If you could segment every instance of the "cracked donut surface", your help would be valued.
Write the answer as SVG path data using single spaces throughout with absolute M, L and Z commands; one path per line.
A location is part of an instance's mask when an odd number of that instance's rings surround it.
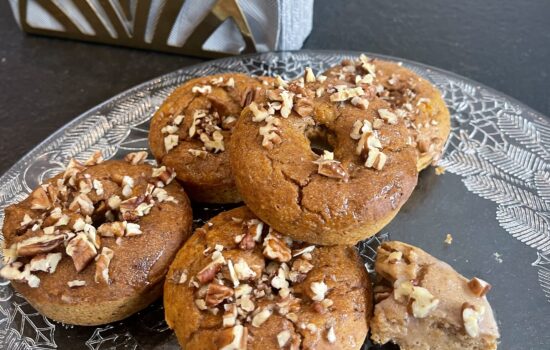
M 96 154 L 96 159 L 85 165 L 73 160 L 64 172 L 41 185 L 22 201 L 6 208 L 3 230 L 5 267 L 0 271 L 1 276 L 10 280 L 14 289 L 23 295 L 41 314 L 64 323 L 82 325 L 98 325 L 120 320 L 142 309 L 161 296 L 164 277 L 173 258 L 183 243 L 191 234 L 192 214 L 189 200 L 180 185 L 173 181 L 173 175 L 163 167 L 155 168 L 141 162 L 146 158 L 145 152 L 128 156 L 128 161 L 110 160 L 99 163 L 101 157 Z
M 372 293 L 368 276 L 354 246 L 325 247 L 296 242 L 272 230 L 244 206 L 220 214 L 198 229 L 179 252 L 170 268 L 165 284 L 164 301 L 167 323 L 175 332 L 181 347 L 187 349 L 345 349 L 360 349 L 368 332 L 367 323 L 372 310 Z
M 398 63 L 377 59 L 371 59 L 362 54 L 358 60 L 345 60 L 340 64 L 331 68 L 322 74 L 334 79 L 354 82 L 357 76 L 372 76 L 372 82 L 366 78 L 361 85 L 373 85 L 377 87 L 375 91 L 376 95 L 387 102 L 403 117 L 411 138 L 410 143 L 416 148 L 418 155 L 417 167 L 419 171 L 424 169 L 439 160 L 450 132 L 450 114 L 439 90 L 425 79 Z
M 262 85 L 262 81 L 237 73 L 228 73 L 202 77 L 190 80 L 174 90 L 161 106 L 152 118 L 149 134 L 149 142 L 152 153 L 159 163 L 175 169 L 178 178 L 182 183 L 190 197 L 195 201 L 209 203 L 235 203 L 241 200 L 234 183 L 226 147 L 231 138 L 232 129 L 244 106 L 254 99 L 256 92 Z
M 407 143 L 407 131 L 402 119 L 394 115 L 388 103 L 376 97 L 371 88 L 361 88 L 356 84 L 333 79 L 310 76 L 309 81 L 301 79 L 288 83 L 280 81 L 278 87 L 267 91 L 263 100 L 256 101 L 244 110 L 236 125 L 229 145 L 231 162 L 237 187 L 248 207 L 264 221 L 279 231 L 296 239 L 322 245 L 353 244 L 376 233 L 390 221 L 409 197 L 417 181 L 415 149 Z M 320 138 L 326 153 L 319 155 L 313 149 Z

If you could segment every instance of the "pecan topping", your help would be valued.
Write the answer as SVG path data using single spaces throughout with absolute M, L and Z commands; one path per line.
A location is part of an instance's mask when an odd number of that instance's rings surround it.
M 41 271 L 50 273 L 54 273 L 56 269 L 58 264 L 62 257 L 62 253 L 50 253 L 48 254 L 41 254 L 36 256 L 31 259 L 30 264 L 30 271 Z
M 323 282 L 325 281 L 321 281 L 319 282 L 312 282 L 310 285 L 310 289 L 313 294 L 311 297 L 312 300 L 317 301 L 319 302 L 324 300 L 325 296 L 328 291 L 328 286 Z
M 86 166 L 91 166 L 96 165 L 102 163 L 104 159 L 103 158 L 101 151 L 95 151 L 88 159 L 84 164 Z
M 291 250 L 283 240 L 273 233 L 269 233 L 266 237 L 264 241 L 264 246 L 263 255 L 269 259 L 278 261 L 279 262 L 286 262 L 290 261 L 292 257 Z
M 31 209 L 40 210 L 46 210 L 50 208 L 51 208 L 52 203 L 51 205 L 50 199 L 43 187 L 38 187 L 31 195 Z
M 248 332 L 247 328 L 241 325 L 237 325 L 232 328 L 221 331 L 218 338 L 219 342 L 218 347 L 222 350 L 247 350 L 247 344 Z
M 20 242 L 16 246 L 16 252 L 17 256 L 28 257 L 50 252 L 59 246 L 64 240 L 65 235 L 45 235 L 41 236 L 36 236 L 32 237 Z
M 109 266 L 114 254 L 113 250 L 112 250 L 107 247 L 103 247 L 101 254 L 97 255 L 96 259 L 96 267 L 94 279 L 96 283 L 100 283 L 110 284 L 109 273 Z
M 207 288 L 206 295 L 205 299 L 206 305 L 210 307 L 215 306 L 221 303 L 225 300 L 231 297 L 234 293 L 233 289 L 226 286 L 215 283 L 210 283 Z
M 346 183 L 349 179 L 349 175 L 343 166 L 340 161 L 334 160 L 334 154 L 331 152 L 325 150 L 323 155 L 318 158 L 314 163 L 318 165 L 318 174 L 331 178 L 342 179 Z
M 482 306 L 478 308 L 475 306 L 465 302 L 462 306 L 462 317 L 466 333 L 471 337 L 475 337 L 479 336 L 479 323 L 486 309 Z
M 251 323 L 253 327 L 259 327 L 269 319 L 273 313 L 274 312 L 270 309 L 268 308 L 264 308 L 254 316 Z
M 82 213 L 84 215 L 92 215 L 94 211 L 94 207 L 93 203 L 90 199 L 86 194 L 81 193 L 77 196 L 74 199 L 69 206 L 69 210 Z
M 124 236 L 125 230 L 125 226 L 123 222 L 115 221 L 117 222 L 106 223 L 102 224 L 97 230 L 97 232 L 100 236 L 105 237 L 119 237 Z
M 84 286 L 86 285 L 86 281 L 80 280 L 70 280 L 72 281 L 68 281 L 67 284 L 70 288 L 72 288 Z
M 136 165 L 141 164 L 146 160 L 148 156 L 148 152 L 144 151 L 140 151 L 138 152 L 134 152 L 127 154 L 124 158 L 125 161 L 133 165 Z
M 22 282 L 26 282 L 31 288 L 37 288 L 40 284 L 40 279 L 36 276 L 30 273 L 30 264 L 25 265 L 23 271 L 21 271 L 21 267 L 23 267 L 23 263 L 19 262 L 14 262 L 4 266 L 0 271 L 0 276 L 4 278 L 9 280 L 13 280 Z
M 205 267 L 197 274 L 197 278 L 200 283 L 201 284 L 205 284 L 212 281 L 217 273 L 221 270 L 224 264 L 225 260 L 222 255 L 221 257 L 215 260 L 210 263 Z
M 247 87 L 243 94 L 241 98 L 240 104 L 242 108 L 243 108 L 251 104 L 255 97 L 256 89 L 252 87 Z
M 476 277 L 474 277 L 468 282 L 468 286 L 472 292 L 472 293 L 478 297 L 482 297 L 486 295 L 489 291 L 491 289 L 491 285 L 488 283 Z
M 168 185 L 176 176 L 174 170 L 165 166 L 162 166 L 158 168 L 154 168 L 152 173 L 152 177 L 158 180 L 156 184 L 159 187 L 164 187 L 164 185 Z
M 97 251 L 95 245 L 91 242 L 89 240 L 87 235 L 83 233 L 79 233 L 76 237 L 69 241 L 67 245 L 66 250 L 67 255 L 71 256 L 75 267 L 77 272 L 81 272 L 95 257 L 97 255 Z

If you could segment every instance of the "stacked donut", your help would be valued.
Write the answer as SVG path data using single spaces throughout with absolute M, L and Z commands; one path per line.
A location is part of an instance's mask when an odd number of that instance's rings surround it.
M 377 233 L 397 215 L 417 184 L 418 172 L 439 159 L 450 130 L 449 113 L 438 91 L 430 83 L 398 64 L 361 56 L 356 60 L 347 60 L 318 76 L 309 68 L 295 81 L 286 81 L 279 77 L 251 77 L 236 73 L 200 77 L 186 82 L 170 95 L 152 118 L 149 137 L 150 148 L 159 167 L 142 164 L 147 154 L 130 154 L 125 161 L 100 162 L 99 155 L 84 164 L 73 160 L 66 171 L 35 190 L 29 198 L 7 209 L 4 230 L 8 263 L 0 272 L 42 313 L 57 320 L 77 324 L 100 324 L 121 319 L 140 309 L 159 296 L 163 276 L 166 320 L 184 349 L 360 349 L 368 334 L 373 305 L 372 283 L 353 244 Z M 191 211 L 186 194 L 195 202 L 214 204 L 244 203 L 246 205 L 220 213 L 190 235 Z M 392 315 L 384 310 L 394 307 L 386 301 L 383 309 L 376 309 L 372 340 L 404 342 L 385 327 Z M 379 271 L 391 270 L 386 264 L 418 264 L 408 250 L 397 257 L 398 248 L 383 252 Z M 483 350 L 494 343 L 493 321 L 486 324 L 468 344 Z M 399 271 L 376 282 L 377 288 L 404 289 Z M 421 288 L 421 278 L 415 275 L 416 283 L 400 295 L 399 302 L 415 302 L 414 288 Z M 477 305 L 491 312 L 483 293 Z M 458 282 L 465 279 L 452 270 Z M 377 302 L 386 295 L 377 291 Z

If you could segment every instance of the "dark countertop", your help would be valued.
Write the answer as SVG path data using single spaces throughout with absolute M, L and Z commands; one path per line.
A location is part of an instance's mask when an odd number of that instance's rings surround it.
M 339 49 L 375 52 L 414 60 L 452 71 L 478 81 L 514 97 L 546 115 L 550 115 L 550 22 L 548 18 L 550 2 L 543 0 L 524 2 L 508 0 L 463 1 L 442 3 L 436 0 L 426 0 L 421 2 L 372 0 L 336 2 L 329 0 L 317 0 L 315 5 L 314 28 L 304 47 L 310 49 Z M 0 156 L 0 173 L 4 172 L 22 156 L 54 131 L 81 113 L 114 95 L 154 77 L 203 60 L 196 58 L 26 35 L 20 31 L 13 18 L 7 1 L 0 1 Z

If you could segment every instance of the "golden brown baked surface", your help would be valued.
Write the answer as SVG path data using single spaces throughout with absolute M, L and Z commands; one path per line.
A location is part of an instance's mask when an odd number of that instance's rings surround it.
M 499 336 L 498 329 L 490 306 L 485 295 L 491 287 L 485 282 L 476 278 L 469 280 L 457 272 L 450 266 L 416 247 L 400 242 L 385 242 L 379 247 L 375 265 L 378 280 L 375 284 L 375 307 L 374 316 L 371 322 L 371 338 L 376 343 L 394 342 L 404 350 L 429 349 L 437 350 L 470 349 L 496 349 Z
M 366 59 L 374 68 L 372 73 L 369 72 L 370 66 L 364 64 L 366 58 L 363 57 L 355 61 L 347 60 L 343 61 L 340 65 L 333 67 L 324 73 L 327 77 L 347 81 L 355 81 L 357 75 L 363 76 L 372 74 L 374 78 L 371 83 L 363 85 L 380 85 L 384 89 L 377 89 L 375 94 L 387 102 L 403 116 L 411 137 L 411 142 L 417 149 L 419 158 L 417 166 L 420 171 L 439 159 L 443 150 L 450 131 L 450 115 L 445 103 L 438 89 L 429 82 L 408 69 L 396 63 L 377 59 Z
M 160 296 L 162 292 L 162 284 L 169 265 L 179 248 L 191 233 L 192 215 L 188 198 L 182 188 L 163 171 L 146 164 L 133 165 L 125 161 L 109 160 L 96 165 L 85 166 L 72 162 L 65 173 L 58 175 L 37 189 L 26 199 L 19 203 L 6 208 L 3 230 L 5 241 L 5 256 L 11 257 L 12 262 L 0 274 L 15 277 L 12 284 L 34 307 L 47 317 L 69 324 L 98 325 L 122 319 L 143 308 Z M 34 261 L 47 256 L 61 259 L 52 266 L 45 265 L 47 271 L 31 270 L 45 266 Z M 61 240 L 31 244 L 33 239 L 46 240 L 57 237 Z M 71 287 L 67 284 L 72 281 L 86 285 Z M 23 277 L 15 271 L 23 272 Z
M 234 203 L 242 201 L 235 187 L 229 164 L 229 157 L 226 151 L 226 147 L 231 138 L 232 129 L 244 105 L 248 104 L 254 97 L 256 89 L 262 86 L 259 80 L 237 73 L 228 73 L 197 78 L 188 81 L 173 91 L 152 118 L 149 135 L 149 142 L 152 153 L 159 163 L 175 169 L 178 178 L 183 184 L 190 197 L 195 201 L 211 203 Z
M 406 143 L 408 133 L 403 122 L 393 115 L 390 104 L 378 98 L 370 91 L 359 88 L 354 84 L 331 79 L 321 80 L 310 77 L 310 82 L 295 81 L 267 92 L 264 100 L 255 102 L 245 109 L 236 125 L 229 145 L 231 162 L 237 187 L 248 207 L 265 222 L 294 239 L 322 245 L 353 244 L 376 233 L 393 218 L 412 192 L 417 180 L 415 149 Z M 318 155 L 313 149 L 317 147 L 332 150 L 322 156 Z M 360 89 L 359 96 L 352 96 Z
M 245 349 L 251 350 L 258 349 L 360 349 L 367 334 L 367 320 L 370 316 L 372 301 L 371 286 L 366 272 L 354 247 L 350 246 L 317 247 L 293 242 L 271 230 L 261 222 L 244 206 L 220 214 L 194 233 L 179 252 L 170 269 L 165 283 L 164 300 L 167 323 L 175 332 L 183 349 Z M 234 347 L 223 348 L 233 343 Z

